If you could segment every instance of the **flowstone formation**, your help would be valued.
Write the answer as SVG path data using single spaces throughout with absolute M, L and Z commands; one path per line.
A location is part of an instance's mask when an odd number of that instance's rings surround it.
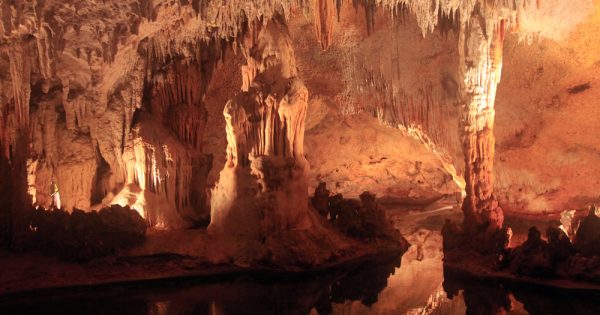
M 227 103 L 224 110 L 227 135 L 227 161 L 212 192 L 211 205 L 211 223 L 208 228 L 209 232 L 221 239 L 235 244 L 235 252 L 238 258 L 253 260 L 267 259 L 276 263 L 288 263 L 321 264 L 342 249 L 349 246 L 348 241 L 328 230 L 315 211 L 308 206 L 307 163 L 303 152 L 304 128 L 308 97 L 308 90 L 297 76 L 294 54 L 286 27 L 277 18 L 264 24 L 254 24 L 244 41 L 242 49 L 247 63 L 242 67 L 243 81 L 242 91 Z

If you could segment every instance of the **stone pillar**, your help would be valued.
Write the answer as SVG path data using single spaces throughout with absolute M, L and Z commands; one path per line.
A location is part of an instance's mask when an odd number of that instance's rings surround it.
M 467 23 L 463 23 L 459 39 L 460 66 L 461 86 L 460 93 L 464 103 L 463 116 L 461 122 L 462 143 L 465 160 L 465 166 L 466 196 L 463 202 L 464 222 L 465 232 L 469 235 L 490 235 L 502 227 L 503 221 L 503 213 L 493 193 L 493 171 L 495 140 L 493 132 L 495 111 L 494 106 L 497 85 L 500 81 L 502 61 L 502 46 L 504 37 L 505 21 L 483 16 L 481 12 L 475 11 Z

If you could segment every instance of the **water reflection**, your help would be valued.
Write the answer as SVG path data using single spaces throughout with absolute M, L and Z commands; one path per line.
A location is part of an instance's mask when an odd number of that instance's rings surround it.
M 600 296 L 595 294 L 516 285 L 512 283 L 497 283 L 469 278 L 444 268 L 440 227 L 448 216 L 457 216 L 456 212 L 442 213 L 436 212 L 430 215 L 398 213 L 398 226 L 412 245 L 404 255 L 381 256 L 333 271 L 299 277 L 258 275 L 216 280 L 210 284 L 187 280 L 140 288 L 125 288 L 44 299 L 14 301 L 10 304 L 0 304 L 0 314 L 116 314 L 165 315 L 204 314 L 225 315 L 248 314 L 354 314 L 565 314 L 600 314 Z
M 512 284 L 493 283 L 463 276 L 441 268 L 442 264 L 433 265 L 433 260 L 427 253 L 428 246 L 422 246 L 420 250 L 414 246 L 402 259 L 402 268 L 398 256 L 383 256 L 336 271 L 293 278 L 278 276 L 258 276 L 237 278 L 217 283 L 172 283 L 152 288 L 125 288 L 45 299 L 14 301 L 10 304 L 0 305 L 0 314 L 128 314 L 161 315 L 206 314 L 221 315 L 246 314 L 454 314 L 600 314 L 600 296 L 596 294 L 545 289 L 537 287 L 522 287 Z M 416 259 L 424 254 L 424 259 Z
M 175 287 L 155 288 L 151 290 L 131 289 L 114 292 L 97 292 L 84 295 L 39 300 L 0 306 L 0 314 L 144 314 L 155 315 L 178 314 L 213 314 L 217 315 L 242 314 L 308 314 L 312 312 L 320 314 L 331 314 L 333 310 L 332 305 L 350 300 L 357 301 L 367 306 L 377 303 L 379 293 L 386 287 L 388 277 L 400 266 L 400 258 L 398 254 L 391 256 L 382 256 L 332 272 L 314 274 L 293 279 L 282 276 L 274 277 L 246 277 L 219 283 L 197 284 L 179 284 Z
M 461 295 L 466 307 L 466 314 L 504 314 L 508 313 L 519 314 L 600 314 L 600 292 L 555 289 L 541 286 L 525 285 L 512 282 L 508 283 L 494 283 L 464 276 L 444 268 L 444 282 L 443 286 L 449 298 L 455 298 Z
M 462 290 L 462 298 L 466 307 L 466 314 L 479 314 L 483 315 L 494 314 L 506 314 L 507 311 L 513 311 L 512 301 L 509 296 L 507 291 L 501 287 L 492 285 L 486 285 L 481 283 L 464 281 L 464 279 L 459 277 L 454 277 L 444 267 L 444 279 L 443 286 L 448 298 L 453 299 L 459 296 Z

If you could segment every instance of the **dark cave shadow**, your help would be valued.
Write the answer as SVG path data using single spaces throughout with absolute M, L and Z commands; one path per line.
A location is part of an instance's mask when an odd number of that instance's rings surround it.
M 312 309 L 316 309 L 320 315 L 331 314 L 333 310 L 333 304 L 348 301 L 359 301 L 368 307 L 376 302 L 379 294 L 387 285 L 387 279 L 400 265 L 401 255 L 395 254 L 376 257 L 344 268 L 300 276 L 280 275 L 262 275 L 250 274 L 224 280 L 217 279 L 212 283 L 163 283 L 159 286 L 131 289 L 115 287 L 98 292 L 74 293 L 69 296 L 53 297 L 34 300 L 22 300 L 0 304 L 0 314 L 184 314 L 308 314 Z
M 524 309 L 530 314 L 600 314 L 600 292 L 596 291 L 560 289 L 539 285 L 534 285 L 512 282 L 484 279 L 472 276 L 456 271 L 444 266 L 444 278 L 443 287 L 450 299 L 456 298 L 462 290 L 467 314 L 503 314 L 515 308 L 513 299 L 523 304 Z

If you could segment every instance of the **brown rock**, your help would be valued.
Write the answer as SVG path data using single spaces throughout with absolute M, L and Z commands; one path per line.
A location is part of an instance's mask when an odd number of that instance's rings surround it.
M 600 255 L 600 217 L 597 216 L 597 210 L 595 206 L 591 206 L 587 217 L 583 218 L 577 231 L 574 242 L 576 248 L 584 255 L 589 256 Z

